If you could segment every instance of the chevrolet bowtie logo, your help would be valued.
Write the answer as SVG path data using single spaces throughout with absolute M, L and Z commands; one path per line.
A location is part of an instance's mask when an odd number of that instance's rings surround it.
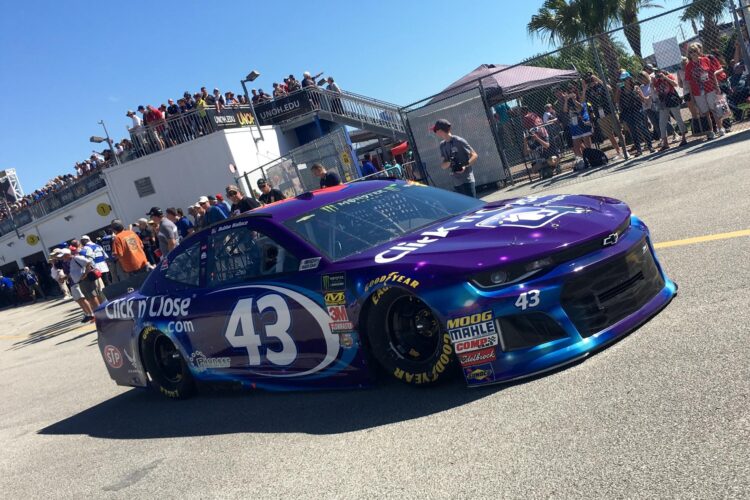
M 619 237 L 617 233 L 612 233 L 603 240 L 603 246 L 610 246 L 615 245 L 618 241 Z

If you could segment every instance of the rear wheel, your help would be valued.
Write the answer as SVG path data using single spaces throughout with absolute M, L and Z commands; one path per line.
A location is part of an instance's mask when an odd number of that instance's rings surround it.
M 392 288 L 378 298 L 378 302 L 372 305 L 366 317 L 366 329 L 373 355 L 383 368 L 394 377 L 406 383 L 417 385 L 431 384 L 449 378 L 453 373 L 452 367 L 454 358 L 450 338 L 443 330 L 431 309 L 419 298 L 405 291 Z
M 157 329 L 148 328 L 141 333 L 141 351 L 145 368 L 151 381 L 151 385 L 162 394 L 167 397 L 175 399 L 183 399 L 192 395 L 195 391 L 194 381 L 184 358 L 171 339 Z

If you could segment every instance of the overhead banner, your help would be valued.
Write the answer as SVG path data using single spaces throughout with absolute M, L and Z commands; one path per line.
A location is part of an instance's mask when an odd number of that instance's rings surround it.
M 313 108 L 310 98 L 307 92 L 299 91 L 283 97 L 267 102 L 255 106 L 255 110 L 258 120 L 261 125 L 274 125 L 298 116 L 311 112 Z

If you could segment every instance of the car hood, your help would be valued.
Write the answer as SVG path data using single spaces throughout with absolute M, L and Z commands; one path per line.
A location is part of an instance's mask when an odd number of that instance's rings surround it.
M 597 240 L 602 241 L 613 233 L 620 234 L 628 225 L 631 212 L 627 205 L 611 198 L 583 195 L 557 195 L 553 196 L 519 198 L 492 203 L 474 212 L 442 221 L 371 249 L 358 257 L 380 265 L 392 263 L 426 265 L 443 265 L 453 268 L 477 268 L 525 261 Z

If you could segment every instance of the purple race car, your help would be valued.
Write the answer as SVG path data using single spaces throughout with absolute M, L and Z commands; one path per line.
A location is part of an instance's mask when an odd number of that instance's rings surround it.
M 96 312 L 99 345 L 111 377 L 120 385 L 154 388 L 170 398 L 190 396 L 197 382 L 226 382 L 277 390 L 366 386 L 372 384 L 379 369 L 409 384 L 432 384 L 460 371 L 469 387 L 502 382 L 539 373 L 581 358 L 636 328 L 670 302 L 677 289 L 657 262 L 646 226 L 620 201 L 603 197 L 564 195 L 513 199 L 488 204 L 456 193 L 403 182 L 367 181 L 307 193 L 219 223 L 184 240 L 149 276 L 139 291 L 104 304 Z

